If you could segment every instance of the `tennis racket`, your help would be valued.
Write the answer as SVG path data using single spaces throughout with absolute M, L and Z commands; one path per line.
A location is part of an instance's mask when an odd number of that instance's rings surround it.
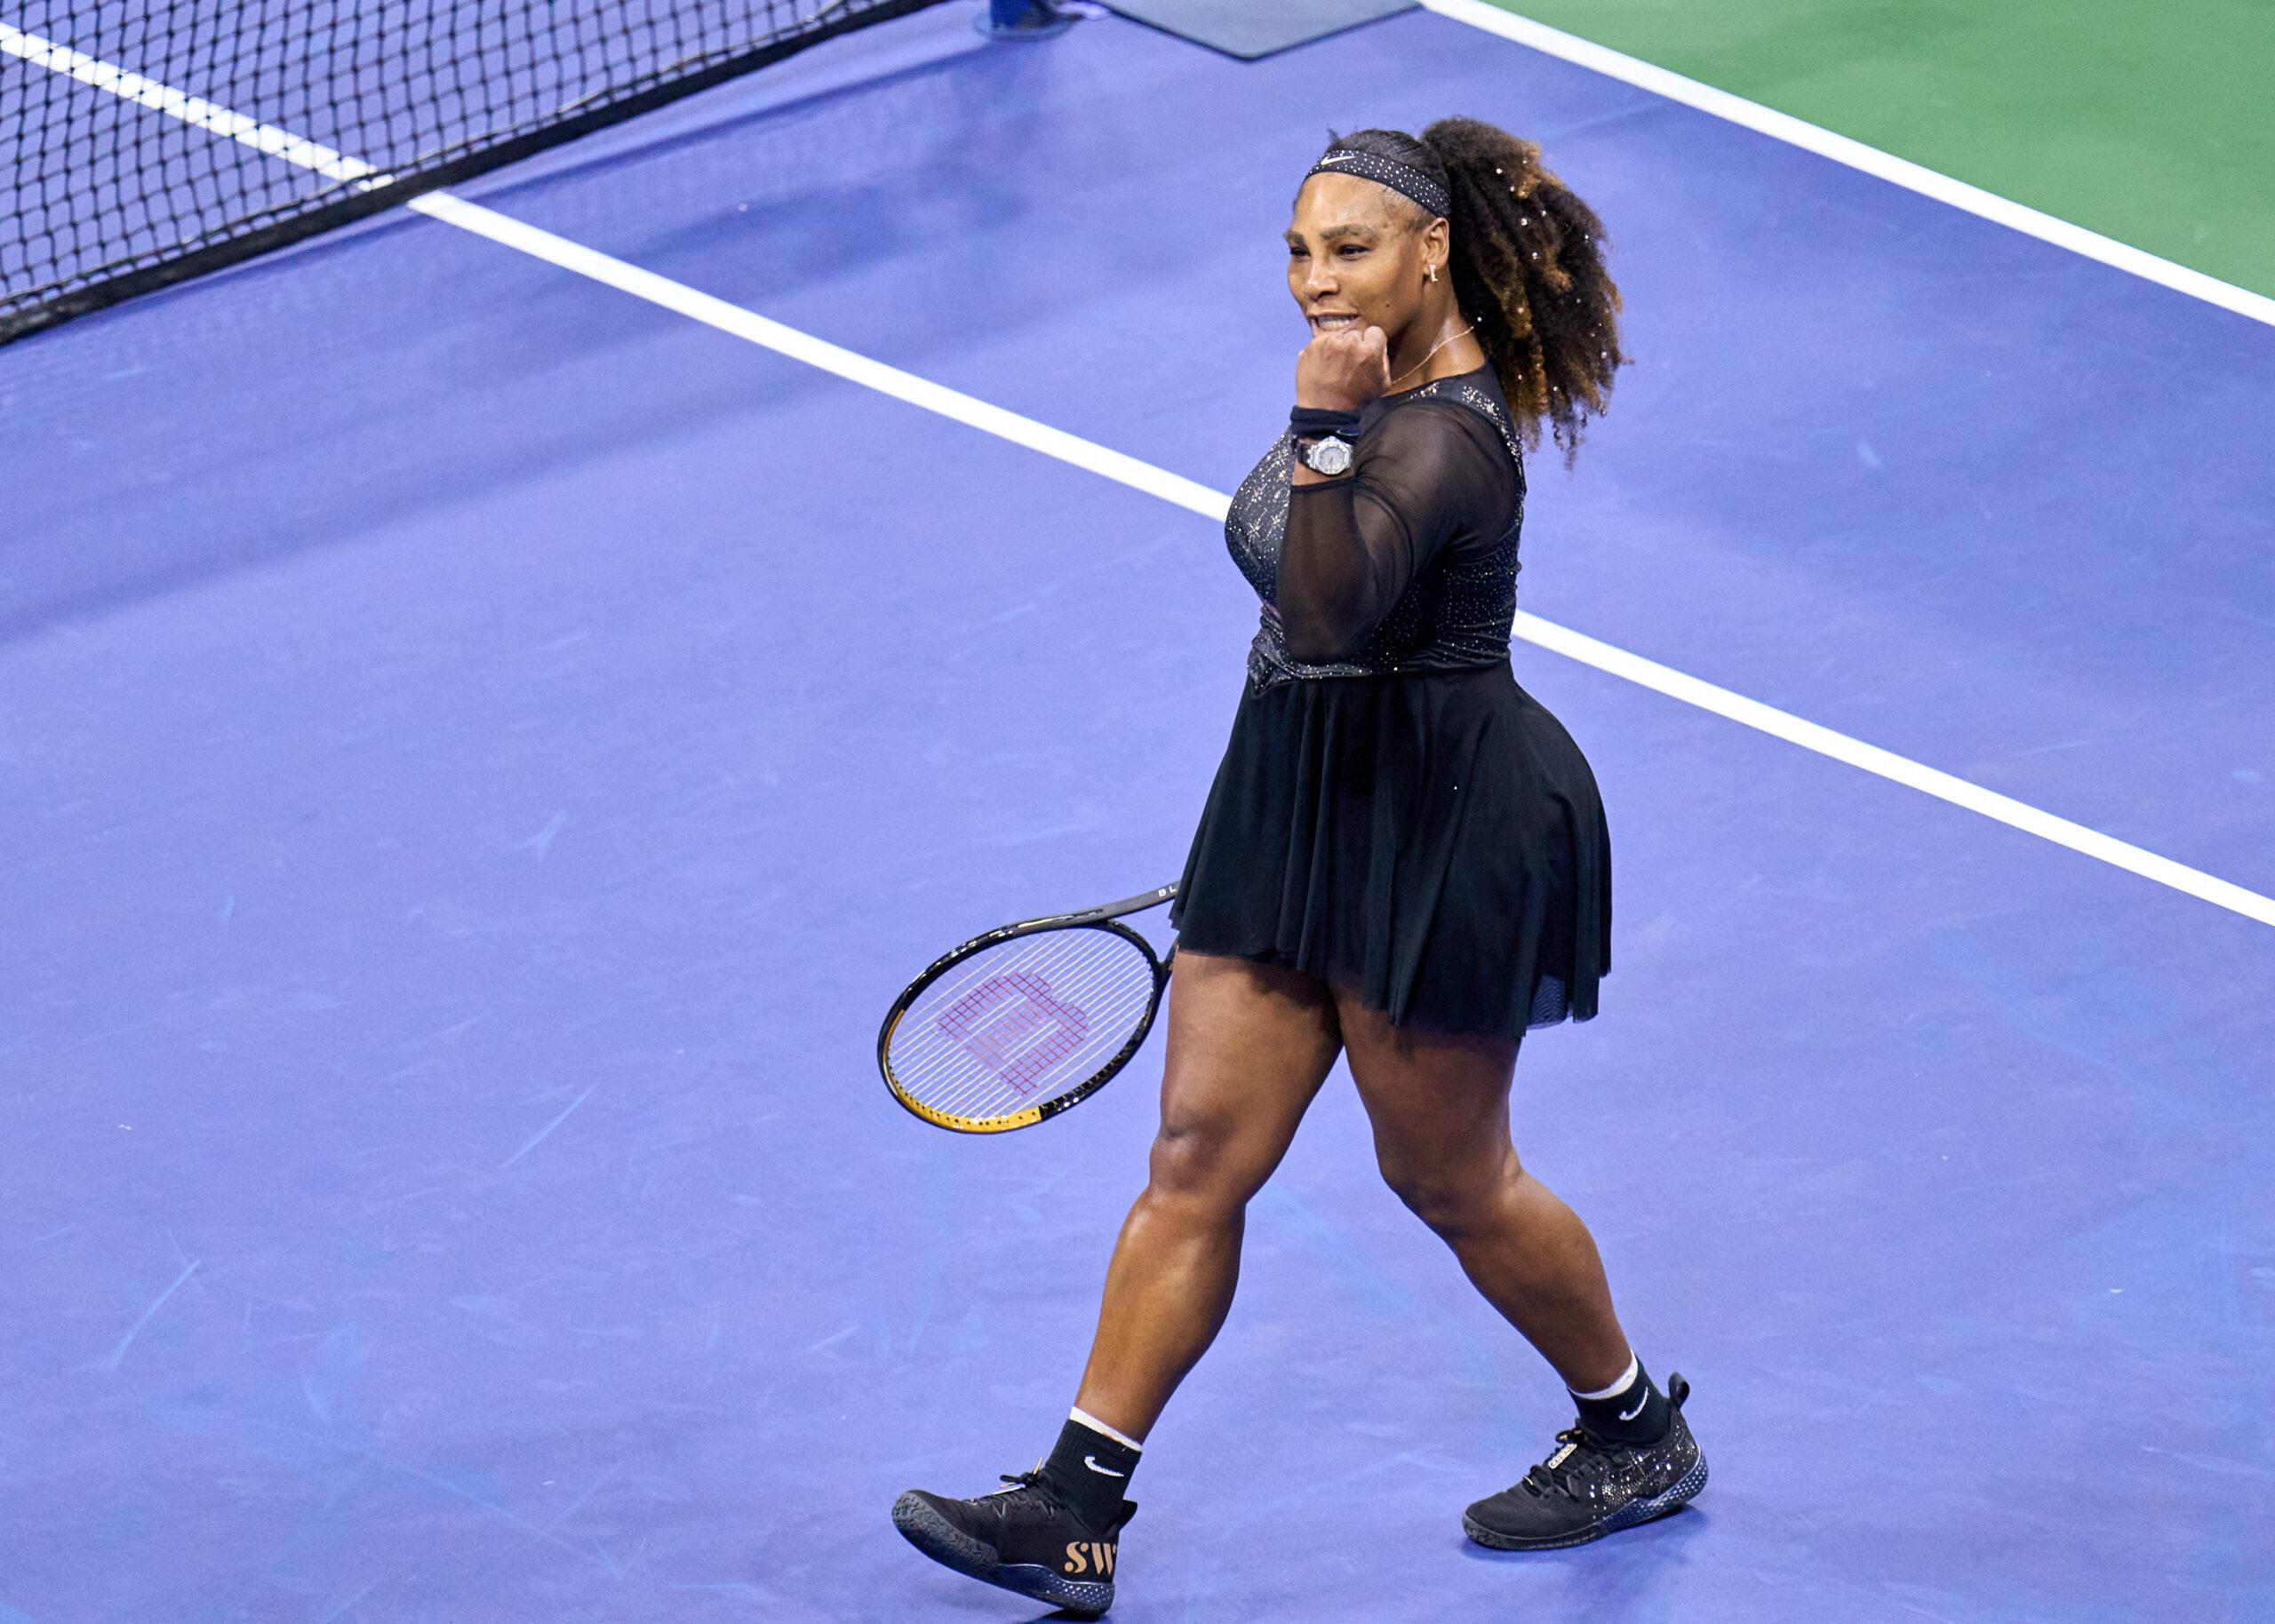
M 1158 955 L 1141 935 L 1121 920 L 1172 900 L 1178 888 L 1174 883 L 1105 906 L 1004 926 L 964 943 L 930 966 L 895 1001 L 882 1025 L 877 1046 L 880 1071 L 896 1099 L 911 1112 L 937 1126 L 964 1133 L 1000 1133 L 1044 1121 L 1096 1093 L 1134 1057 L 1151 1029 L 1169 976 L 1169 959 Z

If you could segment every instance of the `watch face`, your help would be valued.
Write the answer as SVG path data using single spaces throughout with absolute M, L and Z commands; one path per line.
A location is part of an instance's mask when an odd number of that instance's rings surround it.
M 1328 476 L 1338 475 L 1347 471 L 1352 463 L 1352 449 L 1348 443 L 1337 437 L 1330 435 L 1317 442 L 1307 449 L 1305 460 L 1313 471 Z

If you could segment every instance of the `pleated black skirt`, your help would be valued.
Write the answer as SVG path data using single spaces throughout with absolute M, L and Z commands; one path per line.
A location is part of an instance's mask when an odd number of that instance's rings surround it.
M 1596 1015 L 1599 981 L 1609 970 L 1610 867 L 1608 828 L 1592 772 L 1566 729 L 1499 665 L 1453 673 L 1296 681 L 1246 690 L 1195 837 L 1172 914 L 1183 950 L 1281 963 L 1351 988 L 1398 1026 L 1521 1037 L 1527 1029 Z

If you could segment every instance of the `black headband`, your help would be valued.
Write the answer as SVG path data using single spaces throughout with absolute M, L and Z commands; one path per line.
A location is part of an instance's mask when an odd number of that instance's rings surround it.
M 1337 147 L 1322 156 L 1305 178 L 1322 173 L 1352 173 L 1376 182 L 1405 195 L 1433 218 L 1449 217 L 1451 202 L 1445 187 L 1425 173 L 1408 165 L 1368 153 Z

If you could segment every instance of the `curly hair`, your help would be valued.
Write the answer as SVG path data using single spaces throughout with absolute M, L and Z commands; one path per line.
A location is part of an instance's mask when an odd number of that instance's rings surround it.
M 1449 196 L 1450 262 L 1455 295 L 1497 374 L 1528 446 L 1537 446 L 1544 421 L 1570 463 L 1591 418 L 1606 411 L 1617 368 L 1627 362 L 1616 329 L 1622 298 L 1604 263 L 1608 243 L 1597 215 L 1542 163 L 1538 147 L 1478 119 L 1449 118 L 1431 124 L 1418 138 L 1399 131 L 1369 129 L 1334 139 L 1330 147 L 1369 153 L 1419 171 L 1443 184 Z

